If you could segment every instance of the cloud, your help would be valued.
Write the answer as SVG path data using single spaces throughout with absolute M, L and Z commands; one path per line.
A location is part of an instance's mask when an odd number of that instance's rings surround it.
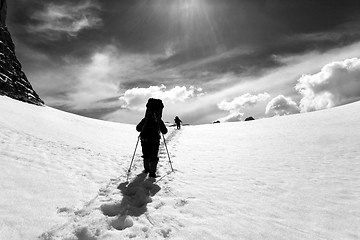
M 144 110 L 146 102 L 147 102 L 148 98 L 155 98 L 162 99 L 166 104 L 166 102 L 170 103 L 183 102 L 189 99 L 196 97 L 201 96 L 205 94 L 201 88 L 195 88 L 193 85 L 188 88 L 184 86 L 180 87 L 181 86 L 176 86 L 169 90 L 166 90 L 166 86 L 162 84 L 163 85 L 157 86 L 151 86 L 147 88 L 135 88 L 129 89 L 125 91 L 124 95 L 119 98 L 121 106 L 128 109 L 135 110 Z
M 327 64 L 318 73 L 311 75 L 304 75 L 299 79 L 295 88 L 302 96 L 300 103 L 301 112 L 306 112 L 329 108 L 360 100 L 360 58 L 352 58 L 342 61 L 338 61 Z
M 225 122 L 236 122 L 241 121 L 241 119 L 244 114 L 245 113 L 237 112 L 235 113 L 231 113 L 228 115 L 222 118 L 220 118 L 216 121 Z
M 253 95 L 249 93 L 240 96 L 235 98 L 231 101 L 230 102 L 225 100 L 218 104 L 218 106 L 221 110 L 230 111 L 230 112 L 235 111 L 253 106 L 254 105 L 258 102 L 267 100 L 270 96 L 268 93 L 265 92 L 257 95 Z
M 230 113 L 229 115 L 223 118 L 217 120 L 224 121 L 240 121 L 242 115 L 244 114 L 240 112 L 242 110 L 253 106 L 260 102 L 266 101 L 270 96 L 268 93 L 264 92 L 257 95 L 253 95 L 249 93 L 247 93 L 238 97 L 234 98 L 232 101 L 228 101 L 224 100 L 218 104 L 218 108 L 225 111 L 229 111 Z
M 32 26 L 40 26 L 45 23 L 54 24 L 58 21 L 63 24 L 68 16 L 75 21 L 83 16 L 72 11 L 63 11 L 62 5 L 85 6 L 77 12 L 89 11 L 89 15 L 99 19 L 104 23 L 101 28 L 90 29 L 78 27 L 79 31 L 54 31 L 53 36 L 62 38 L 55 43 L 42 40 L 43 35 L 53 30 L 31 33 L 18 30 L 22 35 L 18 35 L 17 39 L 49 57 L 49 62 L 53 62 L 52 72 L 48 72 L 46 65 L 42 64 L 45 60 L 37 60 L 30 72 L 37 73 L 29 76 L 32 83 L 40 82 L 44 91 L 39 92 L 40 96 L 46 95 L 45 101 L 49 103 L 48 98 L 67 104 L 72 108 L 82 110 L 94 108 L 99 104 L 107 106 L 111 103 L 127 107 L 126 102 L 122 105 L 120 101 L 116 102 L 113 97 L 135 88 L 147 88 L 164 84 L 167 88 L 163 91 L 169 91 L 176 86 L 187 86 L 186 91 L 193 85 L 203 87 L 208 93 L 206 97 L 196 98 L 181 104 L 166 104 L 166 112 L 173 105 L 172 114 L 189 117 L 191 123 L 206 123 L 229 114 L 245 113 L 256 118 L 263 117 L 267 102 L 262 102 L 247 110 L 242 109 L 224 112 L 216 105 L 226 98 L 229 102 L 240 93 L 260 93 L 267 92 L 274 96 L 281 94 L 292 97 L 298 101 L 294 87 L 301 74 L 318 72 L 325 64 L 336 60 L 359 56 L 359 44 L 350 47 L 326 51 L 332 44 L 321 50 L 304 53 L 305 49 L 311 49 L 325 36 L 307 36 L 310 40 L 299 42 L 286 41 L 287 45 L 272 39 L 279 39 L 273 33 L 274 28 L 268 28 L 271 23 L 265 24 L 266 32 L 261 28 L 241 28 L 254 25 L 261 26 L 263 20 L 242 20 L 253 14 L 238 15 L 241 6 L 235 8 L 230 4 L 221 2 L 220 8 L 217 1 L 210 9 L 208 18 L 201 19 L 205 22 L 194 21 L 192 25 L 184 24 L 184 28 L 193 29 L 187 36 L 179 25 L 185 18 L 175 18 L 162 1 L 97 1 L 98 7 L 89 0 L 39 1 L 28 5 L 31 9 L 25 14 L 17 9 L 18 14 L 12 16 L 14 20 L 30 21 Z M 109 44 L 115 44 L 119 49 L 119 55 L 113 55 L 100 49 Z M 230 20 L 236 28 L 221 20 L 221 16 L 236 16 Z M 301 33 L 322 33 L 327 31 L 312 28 L 309 32 L 301 28 Z M 17 3 L 21 0 L 14 0 L 14 9 L 23 8 Z M 130 116 L 131 110 L 121 109 L 122 113 Z M 213 36 L 206 26 L 214 26 Z M 58 61 L 65 56 L 69 58 L 68 62 Z M 262 8 L 250 8 L 251 2 L 246 10 L 257 10 Z M 79 36 L 75 38 L 64 39 L 66 36 Z M 51 91 L 44 92 L 48 89 L 55 90 L 56 95 Z M 275 52 L 279 58 L 271 58 Z M 113 99 L 111 102 L 101 101 L 105 99 Z M 217 42 L 212 36 L 219 37 Z M 258 13 L 254 17 L 264 16 Z M 62 13 L 57 18 L 55 13 Z M 166 59 L 159 63 L 158 59 Z M 44 9 L 38 9 L 41 4 Z M 243 29 L 237 32 L 233 29 Z M 306 47 L 301 43 L 306 41 Z M 23 66 L 29 64 L 23 61 Z M 142 108 L 146 104 L 139 104 Z M 28 57 L 29 62 L 34 60 Z M 112 67 L 106 68 L 106 64 Z M 124 120 L 119 117 L 118 121 Z M 272 44 L 261 44 L 265 42 Z M 151 5 L 156 2 L 156 6 Z
M 67 36 L 76 37 L 80 31 L 84 29 L 93 28 L 101 26 L 102 21 L 97 15 L 95 10 L 99 9 L 99 6 L 88 0 L 79 3 L 73 4 L 46 3 L 43 10 L 35 11 L 31 17 L 31 18 L 35 23 L 28 26 L 28 32 L 40 33 L 47 37 L 50 40 L 58 40 L 62 38 L 60 37 Z
M 268 115 L 273 113 L 276 115 L 286 115 L 293 114 L 301 112 L 300 111 L 296 103 L 290 97 L 286 97 L 282 95 L 278 95 L 278 96 L 270 100 L 266 107 L 266 112 L 264 112 Z
M 122 69 L 119 65 L 119 53 L 115 47 L 108 46 L 95 52 L 87 59 L 65 58 L 57 65 L 48 65 L 44 62 L 44 68 L 42 72 L 37 71 L 31 73 L 32 78 L 40 79 L 38 85 L 44 99 L 47 105 L 60 108 L 74 113 L 100 109 L 120 108 L 117 96 L 119 95 L 119 82 L 122 81 L 118 78 L 119 73 Z
M 115 47 L 111 46 L 108 46 L 100 51 L 96 52 L 91 56 L 90 61 L 86 63 L 74 64 L 77 61 L 73 59 L 68 60 L 70 65 L 67 70 L 72 76 L 74 78 L 67 95 L 68 105 L 71 109 L 76 110 L 103 108 L 109 107 L 112 108 L 116 106 L 120 107 L 119 103 L 115 100 L 109 102 L 104 100 L 118 96 L 119 92 L 119 82 L 122 81 L 118 79 L 120 69 L 119 66 L 119 53 Z
M 134 113 L 144 109 L 147 99 L 151 97 L 162 98 L 168 106 L 172 106 L 178 107 L 179 103 L 188 103 L 188 100 L 207 94 L 200 88 L 191 86 L 178 86 L 173 83 L 164 81 L 162 85 L 155 86 L 165 77 L 165 72 L 161 70 L 158 71 L 152 64 L 153 59 L 158 56 L 149 56 L 145 57 L 140 54 L 132 54 L 122 50 L 113 45 L 108 46 L 97 49 L 87 58 L 82 59 L 71 57 L 63 57 L 61 63 L 47 65 L 48 59 L 44 58 L 43 67 L 42 71 L 30 71 L 30 76 L 35 79 L 36 86 L 47 105 L 62 109 L 66 111 L 88 116 L 92 114 L 100 119 L 101 112 L 110 116 L 109 111 L 118 109 L 130 117 L 129 110 L 135 110 Z M 166 72 L 166 77 L 170 79 L 174 79 L 170 72 Z M 125 118 L 121 114 L 121 122 Z M 119 99 L 121 93 L 125 93 Z M 145 80 L 140 83 L 141 79 Z

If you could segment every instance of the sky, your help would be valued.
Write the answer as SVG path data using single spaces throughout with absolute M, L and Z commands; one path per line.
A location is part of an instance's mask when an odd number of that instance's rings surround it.
M 110 121 L 137 124 L 144 115 L 145 105 L 149 97 L 161 98 L 164 103 L 163 120 L 171 123 L 177 114 L 184 123 L 195 124 L 210 123 L 217 120 L 223 122 L 243 120 L 247 117 L 262 118 L 320 110 L 360 100 L 360 0 L 335 1 L 331 0 L 225 0 L 80 0 L 46 1 L 10 0 L 8 4 L 7 24 L 16 47 L 16 54 L 32 86 L 48 106 L 85 116 Z

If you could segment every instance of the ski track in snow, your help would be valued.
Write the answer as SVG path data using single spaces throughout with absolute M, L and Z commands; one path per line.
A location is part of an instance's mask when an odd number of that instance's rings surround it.
M 159 151 L 159 161 L 157 169 L 157 173 L 158 179 L 148 178 L 146 174 L 142 173 L 143 168 L 141 154 L 141 147 L 139 143 L 129 177 L 130 181 L 126 181 L 127 175 L 127 169 L 124 169 L 124 173 L 116 179 L 111 179 L 107 185 L 101 188 L 96 196 L 88 202 L 80 209 L 73 211 L 68 207 L 59 208 L 58 214 L 67 214 L 69 219 L 65 224 L 54 227 L 40 236 L 39 239 L 45 240 L 68 239 L 90 240 L 101 239 L 114 239 L 120 237 L 124 237 L 134 239 L 142 239 L 146 238 L 155 239 L 169 238 L 170 234 L 182 228 L 183 224 L 177 219 L 181 207 L 186 205 L 188 201 L 179 197 L 174 194 L 170 183 L 173 179 L 169 160 L 165 146 L 162 140 Z M 167 136 L 166 140 L 167 145 L 171 158 L 175 156 L 170 154 L 175 151 L 176 143 L 181 131 L 173 129 Z M 161 209 L 170 209 L 179 209 L 166 214 L 161 214 Z M 174 172 L 178 171 L 174 168 Z

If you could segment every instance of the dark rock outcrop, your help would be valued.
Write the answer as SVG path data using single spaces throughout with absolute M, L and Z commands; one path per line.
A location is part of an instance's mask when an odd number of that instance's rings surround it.
M 27 78 L 25 74 L 22 70 L 21 64 L 16 57 L 15 52 L 15 47 L 10 34 L 7 28 L 5 23 L 6 19 L 6 0 L 1 0 L 0 5 L 0 72 L 0 95 L 3 95 L 22 101 L 38 105 L 44 104 L 44 103 L 33 89 Z
M 5 25 L 7 13 L 7 5 L 6 0 L 0 0 L 0 22 L 4 24 Z
M 248 117 L 243 121 L 250 121 L 255 120 L 253 117 Z

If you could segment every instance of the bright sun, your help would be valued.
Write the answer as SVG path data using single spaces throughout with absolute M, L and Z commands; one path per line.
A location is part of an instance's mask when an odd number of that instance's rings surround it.
M 179 11 L 186 12 L 195 12 L 199 11 L 200 6 L 203 1 L 201 0 L 178 0 L 177 3 L 179 10 Z

